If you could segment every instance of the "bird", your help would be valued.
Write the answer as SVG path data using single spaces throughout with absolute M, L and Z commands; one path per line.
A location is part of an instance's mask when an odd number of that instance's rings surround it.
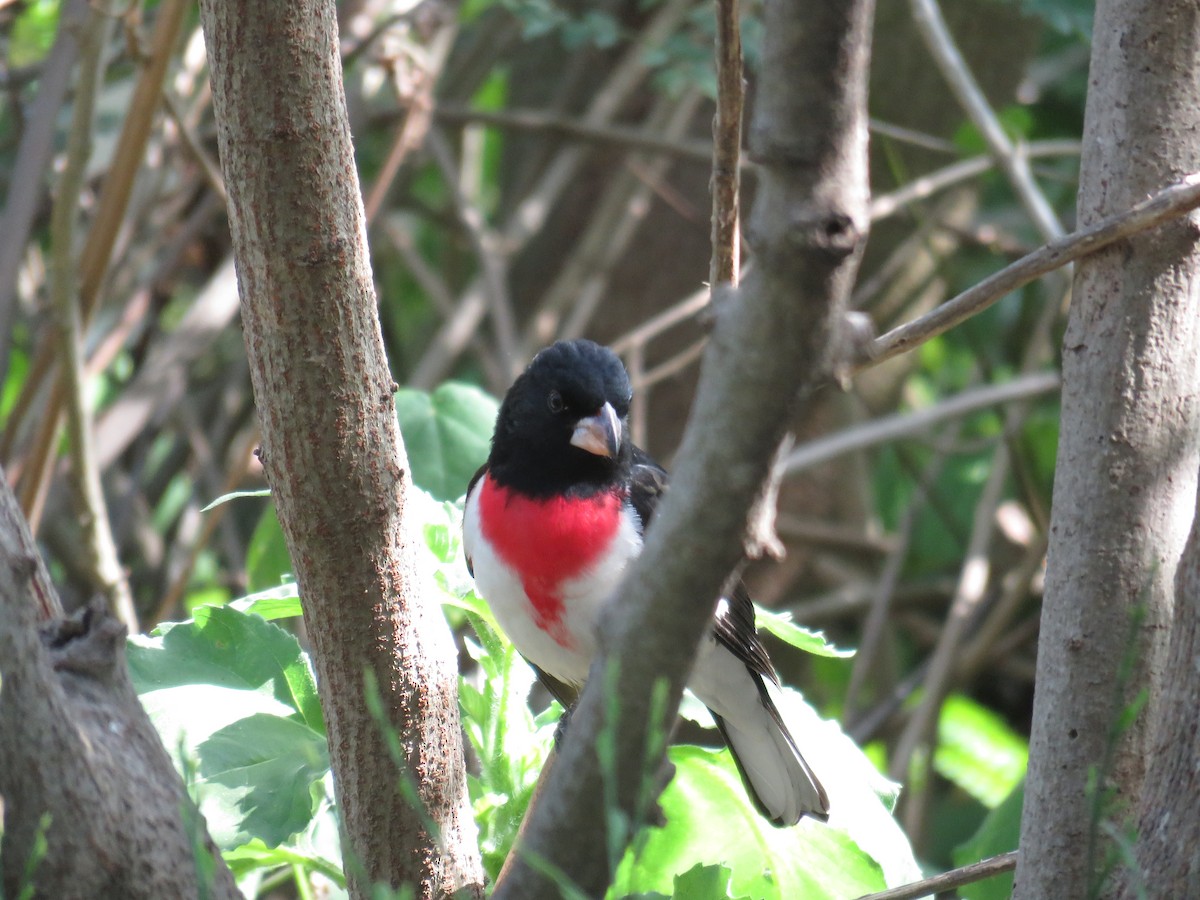
M 645 533 L 668 486 L 668 472 L 630 440 L 628 419 L 633 392 L 626 368 L 614 352 L 593 341 L 583 339 L 557 342 L 538 353 L 510 387 L 500 404 L 487 460 L 469 482 L 464 508 L 463 541 L 468 568 L 502 631 L 569 711 L 568 690 L 582 687 L 597 649 L 599 612 L 612 595 L 626 567 L 641 551 Z M 767 688 L 779 679 L 756 630 L 754 605 L 742 584 L 718 600 L 712 626 L 701 644 L 687 687 L 709 708 L 752 801 L 762 815 L 776 826 L 795 826 L 804 815 L 826 822 L 830 810 L 827 793 L 801 754 Z

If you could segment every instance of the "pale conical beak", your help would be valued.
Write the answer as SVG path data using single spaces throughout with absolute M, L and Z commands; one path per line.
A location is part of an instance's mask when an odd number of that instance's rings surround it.
M 570 441 L 571 444 L 593 454 L 604 457 L 615 457 L 620 446 L 622 435 L 622 424 L 611 404 L 606 402 L 596 414 L 582 419 L 578 421 Z

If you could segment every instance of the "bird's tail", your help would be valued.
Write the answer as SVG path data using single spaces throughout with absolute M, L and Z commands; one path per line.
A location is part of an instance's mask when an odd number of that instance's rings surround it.
M 782 826 L 795 825 L 805 814 L 823 821 L 828 819 L 829 803 L 826 792 L 802 756 L 758 673 L 750 672 L 756 680 L 761 704 L 738 715 L 736 721 L 710 710 L 729 748 L 748 793 L 762 814 L 774 824 Z

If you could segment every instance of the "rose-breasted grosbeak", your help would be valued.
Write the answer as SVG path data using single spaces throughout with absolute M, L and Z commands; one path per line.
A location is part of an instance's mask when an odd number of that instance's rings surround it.
M 643 533 L 667 484 L 667 472 L 628 439 L 627 417 L 633 389 L 619 357 L 590 340 L 560 342 L 539 353 L 508 391 L 499 410 L 490 455 L 468 487 L 464 521 L 464 547 L 476 585 L 515 647 L 538 671 L 552 691 L 563 700 L 562 684 L 577 687 L 585 681 L 596 649 L 598 613 L 615 588 L 627 564 L 641 551 Z M 805 814 L 824 819 L 830 809 L 826 793 L 802 757 L 769 694 L 766 682 L 777 682 L 775 671 L 756 633 L 754 608 L 741 585 L 719 603 L 712 629 L 701 646 L 687 687 L 710 709 L 757 807 L 773 823 L 792 826 Z

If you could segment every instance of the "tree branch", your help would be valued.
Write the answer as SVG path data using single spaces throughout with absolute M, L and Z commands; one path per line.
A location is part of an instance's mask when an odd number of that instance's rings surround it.
M 1051 392 L 1059 389 L 1060 379 L 1055 372 L 1027 375 L 999 385 L 987 385 L 962 392 L 928 408 L 909 413 L 898 413 L 867 422 L 800 445 L 781 461 L 782 475 L 791 476 L 844 454 L 902 438 L 915 436 L 927 431 L 936 424 L 994 406 Z
M 464 892 L 481 897 L 483 876 L 468 799 L 457 691 L 457 662 L 453 641 L 439 607 L 425 595 L 418 561 L 410 475 L 397 424 L 392 381 L 384 351 L 366 243 L 366 228 L 344 96 L 334 0 L 227 2 L 203 0 L 201 15 L 210 62 L 221 162 L 230 198 L 230 221 L 242 307 L 242 321 L 262 434 L 260 454 L 295 570 L 312 645 L 345 839 L 348 883 L 353 897 L 369 897 L 375 882 L 412 885 L 421 898 Z M 365 696 L 367 679 L 377 684 L 383 709 L 405 753 L 403 771 L 397 771 Z M 400 783 L 416 787 L 416 803 Z
M 1018 852 L 1012 851 L 958 868 L 921 881 L 860 897 L 859 900 L 914 900 L 951 890 L 1014 870 L 1017 864 Z
M 80 68 L 65 163 L 51 217 L 51 295 L 56 318 L 60 365 L 63 373 L 67 425 L 78 513 L 93 587 L 103 593 L 113 614 L 133 633 L 138 630 L 138 619 L 126 577 L 119 561 L 96 458 L 93 422 L 88 406 L 84 365 L 84 337 L 75 276 L 74 241 L 76 217 L 90 153 L 95 99 L 103 77 L 105 48 L 116 24 L 110 15 L 93 9 L 83 29 L 84 37 L 80 52 Z
M 904 353 L 941 334 L 987 308 L 1014 290 L 1068 263 L 1105 248 L 1121 240 L 1163 224 L 1200 206 L 1200 173 L 1188 175 L 1123 212 L 1108 216 L 1095 223 L 1047 244 L 995 273 L 918 319 L 898 327 L 875 339 L 853 364 L 854 371 L 860 371 Z
M 1055 240 L 1062 236 L 1063 228 L 1050 204 L 1032 176 L 1026 154 L 1014 147 L 954 42 L 936 0 L 910 0 L 913 19 L 921 36 L 959 103 L 982 135 L 998 165 L 1005 174 L 1044 240 Z
M 1167 688 L 1195 673 L 1192 656 L 1180 671 L 1167 658 L 1177 593 L 1175 576 L 1195 512 L 1200 444 L 1200 253 L 1195 216 L 1174 221 L 1090 256 L 1076 268 L 1071 307 L 1062 343 L 1063 391 L 1037 660 L 1035 696 L 1015 898 L 1111 896 L 1115 886 L 1102 881 L 1126 855 L 1127 839 L 1114 833 L 1131 807 L 1163 796 L 1146 790 L 1146 767 L 1191 753 L 1191 746 L 1160 747 L 1150 723 L 1182 717 Z M 1200 9 L 1192 0 L 1112 0 L 1097 5 L 1081 159 L 1078 220 L 1084 228 L 1180 180 L 1200 188 L 1200 123 L 1200 59 L 1197 55 Z M 1154 871 L 1153 896 L 1185 896 L 1195 888 L 1194 855 L 1177 849 L 1189 846 L 1187 818 L 1170 826 L 1173 850 Z M 1131 716 L 1141 696 L 1145 713 Z M 1194 769 L 1184 791 L 1195 791 Z
M 0 738 L 0 794 L 4 800 L 4 839 L 0 847 L 0 890 L 9 897 L 20 896 L 21 879 L 31 858 L 44 814 L 49 816 L 47 855 L 36 868 L 32 887 L 43 897 L 121 897 L 130 900 L 204 896 L 217 900 L 242 897 L 132 687 L 125 662 L 125 628 L 97 604 L 70 618 L 39 622 L 39 610 L 59 607 L 58 599 L 15 498 L 0 474 Z
M 744 88 L 738 0 L 716 0 L 716 35 L 717 107 L 713 123 L 711 256 L 709 282 L 712 286 L 728 283 L 736 287 L 739 281 L 741 240 L 739 212 L 740 184 L 740 159 L 744 97 Z

